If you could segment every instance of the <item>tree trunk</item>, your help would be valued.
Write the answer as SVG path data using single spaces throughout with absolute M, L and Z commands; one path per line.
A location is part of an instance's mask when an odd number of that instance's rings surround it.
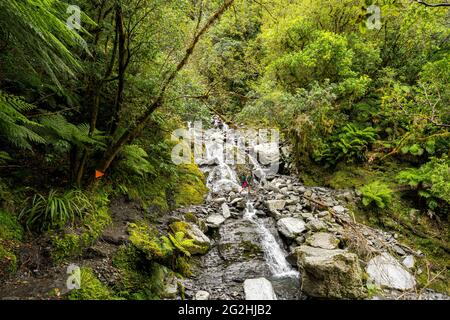
M 188 47 L 184 56 L 175 69 L 164 82 L 155 100 L 146 109 L 145 113 L 137 120 L 137 124 L 133 127 L 126 129 L 117 141 L 110 145 L 106 151 L 98 167 L 98 171 L 105 172 L 111 164 L 124 145 L 125 145 L 141 133 L 154 111 L 163 104 L 165 93 L 168 87 L 172 82 L 180 71 L 185 67 L 197 44 L 200 39 L 208 30 L 224 13 L 229 7 L 233 4 L 234 0 L 225 0 L 224 4 L 213 14 L 195 36 Z
M 125 82 L 125 68 L 126 70 L 125 57 L 126 53 L 125 46 L 125 38 L 124 25 L 123 14 L 121 6 L 117 4 L 116 11 L 116 31 L 118 35 L 118 86 L 115 100 L 114 109 L 110 131 L 111 135 L 117 128 L 120 116 L 120 112 L 123 100 L 123 94 Z

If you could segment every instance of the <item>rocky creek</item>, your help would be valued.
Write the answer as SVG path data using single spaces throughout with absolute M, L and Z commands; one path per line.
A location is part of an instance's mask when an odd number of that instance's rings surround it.
M 252 190 L 244 190 L 240 187 L 235 167 L 226 163 L 219 155 L 223 151 L 217 142 L 225 139 L 230 129 L 225 125 L 223 129 L 212 133 L 216 136 L 206 144 L 207 158 L 197 162 L 206 175 L 210 192 L 204 205 L 179 209 L 172 214 L 181 217 L 188 212 L 193 213 L 207 230 L 198 241 L 207 241 L 211 249 L 205 254 L 196 258 L 195 276 L 182 281 L 187 299 L 262 299 L 351 298 L 356 299 L 368 297 L 367 287 L 371 285 L 381 288 L 374 297 L 385 298 L 417 298 L 416 281 L 410 271 L 415 257 L 421 254 L 397 242 L 394 235 L 356 223 L 345 205 L 359 198 L 355 191 L 336 191 L 320 187 L 305 187 L 295 177 L 271 173 L 250 155 L 249 149 L 257 149 L 260 156 L 271 159 L 278 156 L 278 150 L 269 144 L 263 146 L 254 144 L 248 146 L 246 152 L 250 158 L 250 168 L 259 180 Z M 420 292 L 421 298 L 441 298 L 445 296 L 427 290 Z

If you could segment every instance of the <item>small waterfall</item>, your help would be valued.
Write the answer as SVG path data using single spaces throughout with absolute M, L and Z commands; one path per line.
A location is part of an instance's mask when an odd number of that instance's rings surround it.
M 252 222 L 257 226 L 260 233 L 262 237 L 262 241 L 261 245 L 264 251 L 266 260 L 272 273 L 276 277 L 298 277 L 298 272 L 291 267 L 285 258 L 284 252 L 280 247 L 275 238 L 272 234 L 265 226 L 262 222 L 255 218 L 256 212 L 254 208 L 253 203 L 247 201 L 247 205 L 245 211 L 244 218 Z
M 222 130 L 214 132 L 212 137 L 214 141 L 205 139 L 210 142 L 205 143 L 206 159 L 209 164 L 212 161 L 216 165 L 209 173 L 207 181 L 207 185 L 210 190 L 215 193 L 223 192 L 227 193 L 233 190 L 237 191 L 241 191 L 241 187 L 238 182 L 237 172 L 232 167 L 224 161 L 223 150 L 220 143 L 222 141 L 229 130 L 227 125 L 223 123 Z M 267 229 L 262 221 L 256 217 L 256 211 L 251 201 L 247 200 L 244 218 L 254 223 L 261 236 L 261 246 L 264 251 L 265 259 L 272 273 L 275 278 L 289 278 L 298 277 L 298 272 L 291 267 L 287 261 L 284 253 L 272 233 Z M 258 178 L 261 183 L 266 183 L 266 172 L 259 164 L 257 160 L 249 153 L 248 157 L 253 170 L 252 171 Z M 192 124 L 188 124 L 191 131 L 192 129 Z M 194 129 L 194 134 L 197 134 Z

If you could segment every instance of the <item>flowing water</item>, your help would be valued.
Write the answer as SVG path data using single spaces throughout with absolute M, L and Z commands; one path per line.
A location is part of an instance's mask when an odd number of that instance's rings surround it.
M 271 273 L 271 278 L 269 279 L 273 284 L 276 291 L 281 288 L 289 287 L 291 288 L 286 290 L 296 290 L 298 285 L 298 271 L 294 270 L 286 259 L 286 252 L 280 245 L 281 240 L 268 229 L 262 219 L 258 218 L 251 196 L 246 190 L 241 193 L 245 195 L 246 206 L 242 219 L 249 221 L 253 224 L 260 236 L 261 241 L 260 246 L 264 253 L 264 259 Z M 206 158 L 200 164 L 207 164 L 207 170 L 208 174 L 207 185 L 210 190 L 209 198 L 211 199 L 211 194 L 215 194 L 219 193 L 226 196 L 230 191 L 242 192 L 235 167 L 227 163 L 224 158 L 224 149 L 222 143 L 226 137 L 235 139 L 239 138 L 234 131 L 230 132 L 229 128 L 224 124 L 222 129 L 212 133 L 212 137 L 203 137 L 205 140 L 205 150 Z M 265 170 L 251 153 L 247 150 L 255 145 L 250 144 L 247 148 L 246 152 L 248 161 L 247 165 L 258 178 L 259 183 L 267 183 Z M 198 139 L 202 133 L 198 132 L 189 124 L 190 129 Z M 256 193 L 258 189 L 256 186 Z
M 262 241 L 261 245 L 264 251 L 266 261 L 268 264 L 273 276 L 277 278 L 290 277 L 298 277 L 298 271 L 294 270 L 290 264 L 287 261 L 285 257 L 285 253 L 280 246 L 274 236 L 266 227 L 263 222 L 259 220 L 256 216 L 256 211 L 253 206 L 253 202 L 247 202 L 247 206 L 245 210 L 244 218 L 249 220 L 256 224 L 259 231 L 262 237 Z

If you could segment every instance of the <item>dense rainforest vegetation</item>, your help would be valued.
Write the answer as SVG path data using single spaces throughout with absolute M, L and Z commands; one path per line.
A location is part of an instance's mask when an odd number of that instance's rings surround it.
M 203 175 L 194 164 L 177 166 L 171 161 L 171 132 L 191 121 L 201 120 L 208 125 L 214 113 L 232 125 L 259 128 L 278 128 L 288 153 L 283 170 L 298 177 L 306 185 L 356 189 L 363 199 L 352 208 L 356 220 L 398 233 L 405 242 L 428 254 L 419 281 L 449 295 L 450 127 L 450 12 L 446 1 L 430 3 L 408 0 L 10 0 L 0 2 L 0 279 L 13 277 L 19 268 L 28 268 L 22 256 L 25 247 L 45 247 L 45 264 L 56 265 L 82 255 L 85 249 L 95 243 L 114 219 L 112 204 L 119 198 L 140 205 L 150 221 L 178 207 L 202 202 L 207 191 Z M 167 268 L 185 276 L 190 276 L 190 252 L 204 250 L 185 237 L 181 223 L 161 236 L 151 224 L 132 224 L 129 229 L 131 243 L 122 247 L 114 258 L 115 266 L 124 272 L 123 280 L 112 288 L 99 281 L 89 268 L 82 268 L 82 277 L 89 285 L 68 295 L 74 299 L 104 298 L 151 299 L 160 297 L 160 279 Z M 367 8 L 377 4 L 381 13 L 381 24 L 370 28 L 372 14 Z

